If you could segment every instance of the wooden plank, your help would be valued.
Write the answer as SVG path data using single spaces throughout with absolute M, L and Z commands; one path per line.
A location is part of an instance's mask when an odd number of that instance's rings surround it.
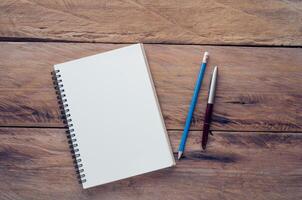
M 302 199 L 302 174 L 301 167 L 302 135 L 295 133 L 273 133 L 215 132 L 214 137 L 210 137 L 210 143 L 206 152 L 200 152 L 200 131 L 192 131 L 188 140 L 186 158 L 177 162 L 176 167 L 147 174 L 86 190 L 83 190 L 77 182 L 65 135 L 64 129 L 48 129 L 0 128 L 0 199 L 30 199 L 34 198 L 43 200 L 52 199 L 121 199 L 125 200 L 130 199 L 225 199 Z M 170 131 L 169 135 L 175 153 L 181 135 L 181 131 Z
M 204 82 L 192 125 L 192 130 L 201 130 L 208 86 L 211 71 L 214 64 L 219 66 L 219 76 L 216 100 L 212 130 L 278 131 L 302 131 L 302 78 L 302 48 L 255 48 L 233 47 L 218 47 L 187 45 L 145 45 L 146 51 L 155 85 L 165 120 L 168 129 L 182 129 L 190 101 L 203 51 L 208 50 L 211 54 L 209 66 L 206 72 Z M 102 44 L 23 43 L 0 43 L 0 57 L 1 61 L 0 66 L 0 126 L 40 126 L 63 127 L 59 114 L 58 106 L 50 75 L 53 64 L 101 52 L 123 46 L 124 45 Z
M 130 43 L 134 42 L 157 43 L 202 44 L 261 45 L 278 45 L 301 46 L 302 42 L 301 32 L 302 26 L 302 3 L 298 1 L 271 0 L 265 1 L 246 1 L 234 0 L 230 1 L 214 0 L 209 0 L 205 2 L 193 1 L 177 1 L 167 0 L 162 2 L 141 0 L 137 1 L 130 0 L 118 1 L 98 1 L 94 0 L 84 1 L 73 1 L 59 0 L 53 1 L 27 0 L 23 1 L 3 0 L 0 4 L 0 39 L 14 41 L 18 40 L 47 41 L 55 40 L 60 41 L 110 42 L 117 43 Z

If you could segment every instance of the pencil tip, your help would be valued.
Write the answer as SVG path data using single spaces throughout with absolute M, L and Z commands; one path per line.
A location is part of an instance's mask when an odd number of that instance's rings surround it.
M 181 151 L 179 151 L 178 154 L 178 160 L 180 160 L 182 156 L 183 152 Z

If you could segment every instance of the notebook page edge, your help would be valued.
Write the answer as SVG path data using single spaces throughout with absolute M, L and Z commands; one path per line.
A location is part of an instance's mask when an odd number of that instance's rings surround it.
M 171 167 L 172 166 L 175 166 L 176 164 L 174 157 L 173 151 L 172 151 L 170 139 L 168 135 L 167 130 L 163 117 L 161 110 L 161 109 L 154 84 L 152 77 L 151 71 L 149 66 L 148 62 L 144 48 L 143 43 L 138 43 L 140 46 L 144 59 L 145 65 L 147 69 L 149 80 L 151 84 L 153 91 L 153 95 L 154 95 L 157 107 L 160 117 L 162 124 L 163 129 L 164 129 L 166 141 L 170 152 L 172 163 Z

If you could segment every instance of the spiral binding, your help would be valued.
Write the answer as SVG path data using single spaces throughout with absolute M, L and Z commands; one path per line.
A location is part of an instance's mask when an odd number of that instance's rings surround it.
M 55 87 L 58 101 L 60 105 L 59 107 L 60 107 L 62 118 L 64 123 L 68 129 L 66 132 L 72 155 L 72 157 L 74 160 L 74 165 L 76 169 L 76 172 L 78 175 L 79 182 L 82 183 L 86 182 L 83 166 L 79 151 L 76 136 L 75 129 L 74 131 L 71 115 L 68 106 L 67 100 L 63 83 L 63 80 L 61 79 L 60 70 L 54 70 L 52 73 L 53 78 L 53 82 Z

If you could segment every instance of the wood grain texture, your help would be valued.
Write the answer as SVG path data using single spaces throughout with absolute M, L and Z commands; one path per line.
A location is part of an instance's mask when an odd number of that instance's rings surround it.
M 178 162 L 175 167 L 96 187 L 88 190 L 83 190 L 77 181 L 66 139 L 64 129 L 45 129 L 33 128 L 29 129 L 17 128 L 0 128 L 0 199 L 6 200 L 11 199 L 17 200 L 30 199 L 71 199 L 75 200 L 96 199 L 112 199 L 116 200 L 139 199 L 149 200 L 158 199 L 176 200 L 189 199 L 253 199 L 257 200 L 268 199 L 302 199 L 302 173 L 301 168 L 302 134 L 284 133 L 276 134 L 268 133 L 214 132 L 214 137 L 210 138 L 207 152 L 200 152 L 200 131 L 191 132 L 188 141 L 186 158 Z M 175 153 L 181 132 L 177 131 L 170 131 L 169 135 Z
M 287 1 L 280 0 L 257 1 L 244 1 L 238 0 L 224 1 L 220 0 L 198 1 L 183 1 L 179 0 L 153 1 L 142 0 L 102 1 L 90 0 L 86 1 L 48 0 L 26 0 L 22 1 L 2 0 L 0 4 L 0 39 L 14 41 L 19 40 L 48 41 L 52 40 L 61 41 L 72 41 L 130 43 L 134 42 L 157 43 L 202 44 L 261 45 L 279 45 L 302 46 L 302 2 L 293 0 Z
M 219 73 L 217 93 L 212 126 L 212 130 L 279 131 L 302 131 L 302 125 L 302 64 L 302 48 L 260 48 L 238 47 L 216 47 L 192 45 L 145 45 L 147 55 L 156 89 L 165 120 L 168 129 L 182 129 L 195 83 L 203 51 L 208 50 L 211 55 L 205 76 L 198 104 L 193 118 L 192 130 L 201 130 L 211 70 L 214 64 L 219 66 Z M 32 126 L 63 127 L 50 74 L 54 64 L 120 47 L 125 45 L 101 44 L 26 43 L 0 43 L 0 80 L 0 126 Z

